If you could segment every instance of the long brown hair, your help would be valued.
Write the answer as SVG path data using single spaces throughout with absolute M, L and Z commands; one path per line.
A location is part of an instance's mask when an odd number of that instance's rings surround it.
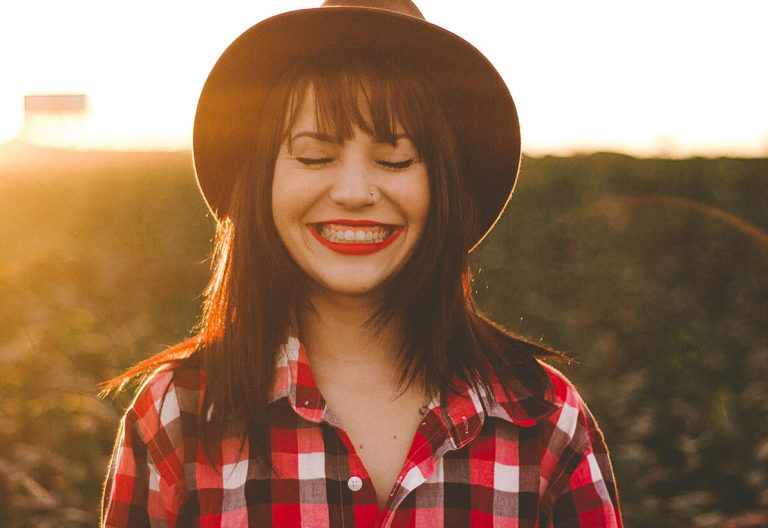
M 396 314 L 406 327 L 400 355 L 400 383 L 404 387 L 418 379 L 432 395 L 451 389 L 455 378 L 490 392 L 491 380 L 496 376 L 507 386 L 516 380 L 542 399 L 549 386 L 548 377 L 535 358 L 552 352 L 507 333 L 478 312 L 473 301 L 467 251 L 478 237 L 477 204 L 465 178 L 460 138 L 455 137 L 441 105 L 436 83 L 420 74 L 418 66 L 399 56 L 396 60 L 368 52 L 339 51 L 310 57 L 292 66 L 269 95 L 259 121 L 253 123 L 252 149 L 232 192 L 229 210 L 222 218 L 217 230 L 212 278 L 205 294 L 204 311 L 197 336 L 145 361 L 105 384 L 106 391 L 121 387 L 132 377 L 149 373 L 164 364 L 192 364 L 204 369 L 207 378 L 202 408 L 214 408 L 210 422 L 200 421 L 207 433 L 220 433 L 226 420 L 238 419 L 265 462 L 269 460 L 269 422 L 267 409 L 278 350 L 292 332 L 297 308 L 308 303 L 305 293 L 308 279 L 292 260 L 278 237 L 272 218 L 271 189 L 276 155 L 300 112 L 303 98 L 311 87 L 315 96 L 317 129 L 341 142 L 352 137 L 354 126 L 380 140 L 394 143 L 396 126 L 400 124 L 416 146 L 429 171 L 430 207 L 423 237 L 407 265 L 386 284 L 387 297 L 369 324 L 380 327 Z

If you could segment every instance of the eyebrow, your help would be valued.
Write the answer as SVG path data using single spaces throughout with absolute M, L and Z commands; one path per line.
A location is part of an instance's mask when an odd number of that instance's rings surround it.
M 319 141 L 331 143 L 335 143 L 335 139 L 330 135 L 317 132 L 305 131 L 304 132 L 300 132 L 294 135 L 290 139 L 290 141 L 293 142 L 300 138 L 305 137 L 315 139 Z

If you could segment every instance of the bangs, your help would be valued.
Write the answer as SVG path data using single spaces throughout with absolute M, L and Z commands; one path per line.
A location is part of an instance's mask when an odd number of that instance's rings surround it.
M 353 137 L 356 128 L 369 135 L 379 142 L 395 145 L 398 132 L 407 134 L 421 154 L 423 150 L 427 117 L 437 111 L 435 98 L 428 96 L 429 89 L 425 84 L 425 80 L 400 59 L 396 66 L 386 58 L 369 52 L 365 53 L 345 50 L 325 53 L 313 56 L 298 63 L 291 69 L 285 79 L 288 97 L 283 139 L 290 141 L 291 131 L 295 125 L 307 96 L 311 94 L 315 99 L 315 126 L 317 132 L 334 139 L 336 143 L 342 144 Z

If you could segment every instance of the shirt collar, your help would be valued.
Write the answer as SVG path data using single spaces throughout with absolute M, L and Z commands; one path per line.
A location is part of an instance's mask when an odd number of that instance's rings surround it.
M 442 414 L 450 433 L 458 448 L 464 445 L 478 435 L 486 417 L 498 418 L 521 427 L 530 427 L 540 423 L 561 406 L 552 397 L 545 400 L 536 397 L 520 382 L 513 380 L 506 391 L 498 377 L 492 373 L 489 393 L 482 387 L 474 386 L 455 378 L 452 389 L 445 391 L 445 396 L 441 400 L 444 408 Z
M 327 414 L 326 404 L 318 388 L 310 366 L 308 356 L 304 347 L 296 337 L 290 337 L 280 350 L 277 357 L 275 377 L 270 402 L 271 403 L 286 397 L 297 414 L 309 421 L 318 423 L 324 420 L 329 421 Z
M 457 447 L 464 445 L 478 434 L 486 416 L 498 418 L 522 427 L 530 427 L 540 422 L 561 406 L 554 398 L 543 400 L 534 396 L 522 383 L 513 380 L 506 391 L 496 375 L 492 374 L 489 394 L 484 388 L 472 386 L 456 378 L 451 389 L 445 391 L 444 395 L 430 406 L 440 413 Z M 286 397 L 294 411 L 307 420 L 316 423 L 323 421 L 335 423 L 335 419 L 328 411 L 313 375 L 306 350 L 296 337 L 291 337 L 281 349 L 277 358 L 275 378 L 270 403 Z

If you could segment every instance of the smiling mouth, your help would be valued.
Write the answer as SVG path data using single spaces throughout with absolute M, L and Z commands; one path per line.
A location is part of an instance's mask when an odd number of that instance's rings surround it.
M 377 252 L 391 244 L 402 233 L 402 228 L 392 225 L 361 221 L 345 221 L 344 223 L 338 222 L 317 223 L 309 226 L 312 234 L 322 245 L 338 253 L 353 255 L 365 255 Z
M 367 244 L 373 244 L 382 242 L 390 236 L 394 230 L 394 226 L 383 225 L 357 226 L 329 223 L 331 224 L 318 224 L 316 228 L 321 237 L 331 242 L 340 243 Z

